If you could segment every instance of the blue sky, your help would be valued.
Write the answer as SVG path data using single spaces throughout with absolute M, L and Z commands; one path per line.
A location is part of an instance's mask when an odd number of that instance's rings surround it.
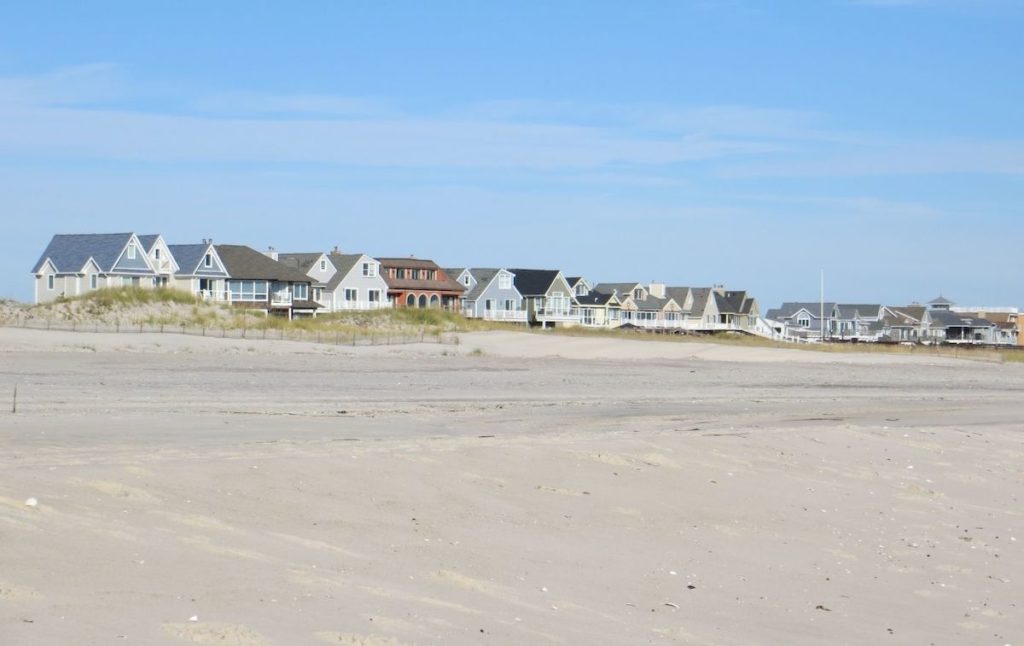
M 31 267 L 54 232 L 161 232 L 173 244 L 205 239 L 292 251 L 331 249 L 433 258 L 445 266 L 552 266 L 599 281 L 658 281 L 751 290 L 765 309 L 784 300 L 816 300 L 821 268 L 830 300 L 900 304 L 944 294 L 963 304 L 1024 305 L 1021 243 L 1024 239 L 1024 3 L 1018 0 L 685 0 L 631 3 L 588 1 L 510 3 L 416 2 L 175 2 L 5 3 L 0 15 L 0 297 L 31 298 Z

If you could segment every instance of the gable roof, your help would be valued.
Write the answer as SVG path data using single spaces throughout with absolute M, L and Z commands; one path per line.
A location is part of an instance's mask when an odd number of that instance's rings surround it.
M 575 296 L 577 303 L 582 306 L 592 306 L 621 305 L 615 294 L 590 291 L 589 295 Z
M 509 270 L 514 276 L 513 283 L 522 296 L 534 296 L 546 294 L 560 274 L 559 270 L 534 269 L 516 268 L 510 268 Z
M 753 299 L 748 298 L 745 291 L 725 291 L 723 292 L 713 291 L 717 306 L 720 313 L 729 314 L 749 314 L 753 305 Z
M 804 310 L 808 312 L 814 319 L 820 318 L 820 312 L 822 305 L 820 302 L 786 302 L 779 308 L 771 310 L 770 313 L 776 314 L 776 318 L 791 318 L 796 315 L 799 311 Z M 832 302 L 824 302 L 824 308 L 826 317 L 831 316 L 836 307 L 836 303 Z
M 836 307 L 838 312 L 839 318 L 846 319 L 850 319 L 863 317 L 874 318 L 878 317 L 882 309 L 881 304 L 837 304 Z
M 664 299 L 649 295 L 645 300 L 634 300 L 633 302 L 636 306 L 638 311 L 661 311 L 669 305 L 669 303 L 673 303 L 677 302 L 670 298 L 664 298 Z
M 642 284 L 634 282 L 635 283 L 599 283 L 593 286 L 592 291 L 604 293 L 614 293 L 620 297 L 624 297 L 632 295 L 632 291 L 637 287 L 643 288 Z
M 304 252 L 300 253 L 278 253 L 278 262 L 306 273 L 311 270 L 320 258 L 326 254 L 319 252 Z
M 58 234 L 54 236 L 33 268 L 31 273 L 38 273 L 48 259 L 57 273 L 78 273 L 92 257 L 102 273 L 111 272 L 125 248 L 136 235 L 130 233 L 98 234 Z M 140 273 L 152 273 L 151 270 L 135 270 Z
M 468 270 L 476 282 L 473 287 L 466 292 L 463 298 L 467 300 L 477 300 L 481 294 L 485 291 L 492 281 L 498 274 L 502 270 L 495 268 L 474 268 Z M 459 270 L 460 275 L 465 270 L 465 269 Z
M 691 309 L 691 313 L 696 312 L 702 316 L 707 307 L 709 300 L 713 300 L 713 296 L 714 292 L 713 288 L 707 287 L 695 287 L 690 289 L 693 299 L 693 304 Z
M 343 254 L 336 252 L 331 252 L 327 257 L 336 270 L 335 274 L 327 281 L 326 288 L 329 291 L 334 291 L 360 261 L 364 257 L 369 257 L 362 253 L 350 254 Z
M 179 269 L 176 275 L 185 276 L 192 276 L 199 268 L 205 257 L 206 253 L 212 249 L 213 245 L 209 243 L 197 243 L 199 244 L 168 245 L 168 249 L 178 263 Z M 228 272 L 224 272 L 226 276 Z
M 145 252 L 149 255 L 156 243 L 160 238 L 160 234 L 149 234 L 147 235 L 138 235 L 137 237 Z
M 225 269 L 232 279 L 255 280 L 272 280 L 290 282 L 302 282 L 311 283 L 312 279 L 303 272 L 272 259 L 262 253 L 244 245 L 214 245 Z

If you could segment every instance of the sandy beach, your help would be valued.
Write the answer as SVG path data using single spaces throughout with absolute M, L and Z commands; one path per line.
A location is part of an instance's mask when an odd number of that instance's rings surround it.
M 0 328 L 0 644 L 346 644 L 1019 644 L 1024 643 L 1024 471 L 1024 366 L 921 356 L 816 353 L 796 350 L 495 332 L 460 335 L 459 345 L 353 347 L 160 335 L 65 333 Z

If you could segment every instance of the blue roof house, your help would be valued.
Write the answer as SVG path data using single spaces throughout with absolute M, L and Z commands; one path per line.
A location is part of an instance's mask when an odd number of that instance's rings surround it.
M 135 233 L 115 233 L 111 234 L 59 234 L 54 236 L 33 268 L 35 303 L 50 302 L 62 297 L 75 297 L 101 288 L 129 286 L 152 287 L 159 277 L 147 255 L 146 249 Z

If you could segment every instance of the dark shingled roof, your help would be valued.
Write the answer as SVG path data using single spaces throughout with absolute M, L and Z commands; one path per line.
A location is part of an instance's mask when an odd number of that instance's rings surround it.
M 811 314 L 812 318 L 818 318 L 820 314 L 821 302 L 788 302 L 782 304 L 780 308 L 771 310 L 771 312 L 779 314 L 777 318 L 790 318 L 802 309 L 806 310 Z M 833 302 L 824 302 L 824 308 L 826 317 L 830 317 L 837 304 Z
M 617 298 L 614 294 L 594 292 L 593 291 L 588 294 L 581 296 L 575 296 L 576 301 L 582 306 L 602 306 L 610 304 L 618 305 L 619 303 Z
M 319 252 L 305 252 L 301 253 L 278 253 L 278 261 L 285 265 L 299 270 L 305 273 L 311 270 L 323 254 Z
M 592 291 L 604 293 L 615 293 L 618 297 L 623 298 L 632 295 L 632 290 L 638 286 L 643 287 L 641 283 L 600 283 L 593 286 Z
M 288 282 L 301 282 L 312 283 L 312 279 L 297 269 L 288 266 L 272 259 L 262 253 L 244 245 L 215 245 L 216 250 L 225 268 L 232 279 L 253 280 L 272 280 Z
M 58 273 L 78 273 L 90 259 L 94 259 L 104 273 L 110 272 L 133 235 L 132 233 L 115 233 L 113 234 L 59 234 L 55 235 L 33 268 L 32 273 L 38 273 L 48 258 L 52 262 Z M 129 273 L 142 274 L 153 274 L 148 270 L 133 270 Z
M 510 268 L 509 271 L 514 274 L 514 284 L 516 288 L 520 293 L 524 297 L 541 295 L 545 294 L 559 275 L 559 270 L 548 270 L 517 268 Z
M 845 319 L 850 319 L 863 317 L 868 318 L 877 318 L 882 307 L 880 304 L 837 304 L 837 308 L 839 313 L 839 317 Z
M 466 300 L 475 301 L 483 293 L 494 278 L 499 273 L 500 269 L 494 268 L 474 268 L 469 270 L 476 282 L 474 286 L 462 297 Z
M 344 254 L 333 252 L 327 256 L 336 269 L 336 272 L 327 283 L 326 288 L 330 291 L 334 291 L 357 264 L 364 255 L 360 253 L 354 254 Z

